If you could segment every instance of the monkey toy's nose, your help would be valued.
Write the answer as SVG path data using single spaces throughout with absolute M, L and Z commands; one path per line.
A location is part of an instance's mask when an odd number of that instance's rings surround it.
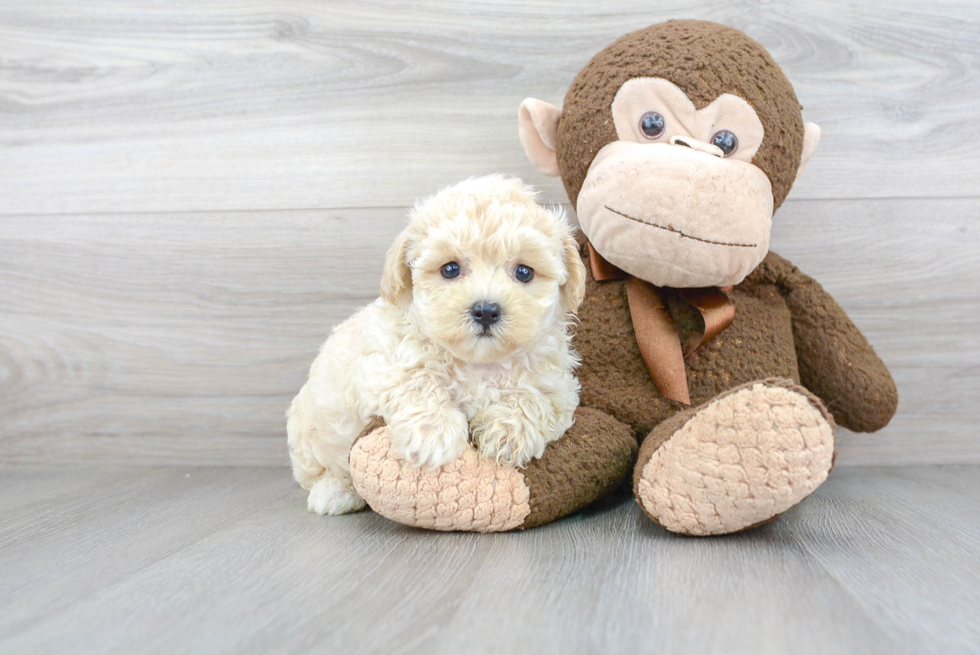
M 499 321 L 501 314 L 499 303 L 491 303 L 484 301 L 478 301 L 470 308 L 470 314 L 474 321 L 485 327 L 483 328 L 488 328 Z
M 676 135 L 670 138 L 671 145 L 679 145 L 687 147 L 697 151 L 712 155 L 719 157 L 724 157 L 724 153 L 718 146 L 695 139 L 691 137 L 680 135 Z

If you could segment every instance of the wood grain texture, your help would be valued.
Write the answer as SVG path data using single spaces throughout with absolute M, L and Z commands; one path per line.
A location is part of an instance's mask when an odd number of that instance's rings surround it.
M 105 0 L 70 5 L 52 0 L 0 4 L 0 199 L 0 214 L 376 207 L 400 207 L 463 176 L 503 170 L 542 184 L 548 201 L 565 201 L 559 182 L 543 178 L 526 162 L 517 137 L 515 113 L 522 98 L 532 95 L 559 105 L 575 73 L 596 52 L 623 33 L 673 17 L 712 19 L 742 29 L 763 43 L 787 71 L 805 108 L 805 117 L 823 125 L 823 142 L 792 198 L 974 197 L 980 187 L 980 43 L 980 4 L 950 0 L 855 3 L 846 1 L 739 3 L 625 0 L 611 3 L 557 0 L 526 5 L 500 0 L 480 2 L 330 1 L 147 3 Z
M 432 533 L 406 528 L 369 512 L 333 518 L 312 516 L 285 468 L 157 468 L 59 468 L 0 466 L 0 497 L 9 502 L 0 514 L 0 652 L 156 652 L 573 653 L 968 653 L 980 651 L 980 597 L 974 583 L 980 573 L 980 471 L 975 467 L 853 468 L 835 472 L 811 498 L 775 522 L 749 532 L 722 538 L 687 538 L 670 535 L 643 517 L 634 502 L 613 503 L 525 533 L 489 535 Z M 23 484 L 31 477 L 48 491 L 36 498 Z
M 980 625 L 978 607 L 980 592 L 976 584 L 980 555 L 980 505 L 972 499 L 980 499 L 980 479 L 975 469 L 943 468 L 902 468 L 883 474 L 879 471 L 831 477 L 832 486 L 816 496 L 792 521 L 783 521 L 775 528 L 793 535 L 832 574 L 872 619 L 899 642 L 924 652 L 980 652 Z M 892 538 L 896 531 L 904 533 L 904 538 Z M 934 539 L 937 534 L 945 534 L 948 538 Z
M 290 479 L 287 469 L 270 469 L 275 475 L 254 475 L 250 469 L 185 469 L 150 467 L 123 468 L 108 472 L 103 469 L 14 470 L 13 480 L 7 477 L 9 467 L 0 468 L 4 493 L 19 501 L 4 509 L 0 526 L 0 550 L 5 580 L 0 598 L 0 635 L 6 636 L 26 629 L 52 614 L 86 600 L 95 587 L 108 588 L 155 561 L 167 557 L 253 512 L 255 507 L 272 502 L 283 486 L 280 478 Z M 45 491 L 39 498 L 30 487 L 43 480 Z M 34 477 L 27 486 L 24 479 Z
M 404 210 L 349 212 L 277 212 L 250 214 L 0 218 L 0 305 L 4 306 L 5 325 L 0 335 L 0 416 L 0 459 L 69 461 L 92 458 L 119 461 L 277 463 L 284 462 L 284 412 L 331 328 L 377 293 L 384 250 L 402 225 Z
M 38 462 L 75 461 L 222 464 L 284 464 L 284 412 L 330 328 L 376 296 L 384 252 L 404 222 L 405 209 L 144 215 L 0 217 L 0 302 L 4 317 L 0 340 L 0 461 Z M 945 200 L 790 201 L 775 218 L 773 248 L 822 282 L 852 316 L 896 375 L 901 397 L 899 414 L 888 428 L 874 435 L 841 434 L 839 465 L 980 462 L 976 407 L 980 406 L 980 339 L 975 328 L 980 306 L 972 281 L 980 278 L 980 199 Z

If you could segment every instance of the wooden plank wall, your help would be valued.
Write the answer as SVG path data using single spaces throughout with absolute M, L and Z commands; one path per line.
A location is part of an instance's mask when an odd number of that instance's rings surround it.
M 885 431 L 872 436 L 841 434 L 839 465 L 980 461 L 976 426 L 980 404 L 980 298 L 980 4 L 951 0 L 871 2 L 508 2 L 204 1 L 148 3 L 105 0 L 0 2 L 0 461 L 127 462 L 282 465 L 285 461 L 283 412 L 329 328 L 376 294 L 382 256 L 413 200 L 468 175 L 503 171 L 539 184 L 546 202 L 566 202 L 561 186 L 527 164 L 516 135 L 516 107 L 528 95 L 559 104 L 574 74 L 595 52 L 624 32 L 673 17 L 713 19 L 741 29 L 767 46 L 794 82 L 807 119 L 822 124 L 824 138 L 804 177 L 776 216 L 773 248 L 819 279 L 853 316 L 894 372 L 902 397 L 899 415 Z

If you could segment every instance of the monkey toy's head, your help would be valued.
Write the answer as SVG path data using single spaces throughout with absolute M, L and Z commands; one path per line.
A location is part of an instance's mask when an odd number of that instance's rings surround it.
M 819 141 L 819 127 L 802 122 L 800 105 L 784 73 L 761 45 L 735 29 L 704 21 L 670 21 L 623 36 L 594 57 L 577 76 L 565 98 L 563 110 L 533 98 L 523 101 L 519 113 L 520 137 L 529 159 L 545 174 L 561 177 L 584 232 L 599 255 L 628 273 L 659 286 L 684 287 L 727 286 L 737 284 L 760 263 L 768 251 L 772 217 Z

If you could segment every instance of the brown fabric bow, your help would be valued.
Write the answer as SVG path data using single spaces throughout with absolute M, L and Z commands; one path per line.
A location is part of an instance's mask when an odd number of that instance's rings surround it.
M 679 333 L 667 305 L 666 290 L 629 275 L 603 258 L 587 243 L 591 270 L 595 281 L 625 280 L 631 317 L 642 358 L 659 392 L 665 397 L 690 405 L 690 397 L 684 360 L 732 324 L 735 314 L 734 304 L 723 291 L 716 287 L 681 289 L 676 290 L 682 299 L 697 309 L 703 320 L 703 330 L 693 335 L 682 346 Z

